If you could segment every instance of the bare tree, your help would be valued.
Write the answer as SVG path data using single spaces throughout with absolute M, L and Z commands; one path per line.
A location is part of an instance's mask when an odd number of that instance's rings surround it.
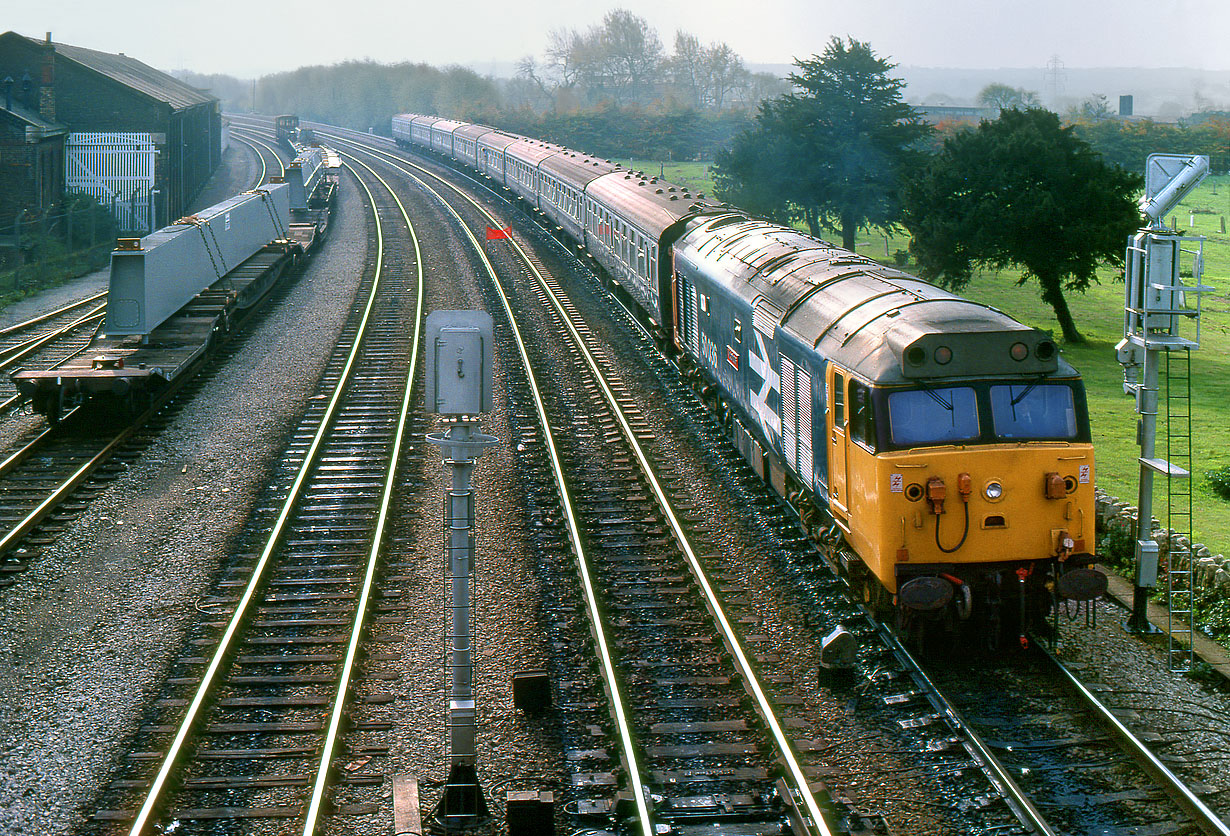
M 672 82 L 686 99 L 688 104 L 693 107 L 700 107 L 704 83 L 705 64 L 705 51 L 696 36 L 680 30 L 676 33 L 674 54 L 669 63 Z
M 769 72 L 749 72 L 742 87 L 733 91 L 732 100 L 739 103 L 744 109 L 756 109 L 761 102 L 791 93 L 792 88 L 788 81 Z
M 1000 83 L 992 83 L 984 87 L 978 94 L 977 101 L 982 106 L 996 109 L 996 115 L 1007 109 L 1015 109 L 1022 110 L 1039 106 L 1038 93 L 1021 88 L 1014 88 L 1008 85 Z
M 746 84 L 750 75 L 746 69 L 741 58 L 728 44 L 722 42 L 714 44 L 705 51 L 705 63 L 707 72 L 709 104 L 716 110 L 721 110 L 724 106 L 728 95 L 737 88 Z
M 579 81 L 580 69 L 576 62 L 582 37 L 575 29 L 556 29 L 549 33 L 547 47 L 545 51 L 546 63 L 556 76 L 559 86 L 572 87 Z
M 617 101 L 641 101 L 660 77 L 663 60 L 663 48 L 657 33 L 646 20 L 625 9 L 616 9 L 607 13 L 599 30 L 598 44 L 600 51 L 598 66 L 602 67 L 605 84 L 613 93 Z
M 532 55 L 526 55 L 517 62 L 517 71 L 506 87 L 506 97 L 509 103 L 519 107 L 527 106 L 539 111 L 549 108 L 555 101 L 554 92 L 540 74 L 536 60 Z
M 1089 121 L 1100 122 L 1110 118 L 1114 115 L 1107 97 L 1103 94 L 1094 94 L 1080 104 L 1079 115 Z

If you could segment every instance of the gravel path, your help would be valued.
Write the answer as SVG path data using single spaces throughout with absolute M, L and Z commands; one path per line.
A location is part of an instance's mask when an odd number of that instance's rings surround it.
M 231 362 L 214 372 L 205 386 L 121 477 L 110 483 L 43 556 L 0 594 L 0 833 L 65 834 L 80 824 L 152 693 L 156 692 L 188 622 L 197 616 L 195 602 L 209 587 L 231 536 L 239 529 L 315 383 L 347 313 L 365 259 L 364 208 L 354 183 L 344 180 L 331 242 L 315 257 L 284 301 L 250 326 Z

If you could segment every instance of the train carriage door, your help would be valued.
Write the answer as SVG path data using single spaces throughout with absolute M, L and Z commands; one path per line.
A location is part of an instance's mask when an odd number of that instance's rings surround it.
M 830 439 L 828 458 L 829 489 L 828 498 L 830 507 L 836 518 L 844 524 L 847 514 L 847 493 L 846 440 L 847 436 L 846 419 L 846 390 L 844 374 L 837 372 L 830 363 L 828 379 L 828 416 L 830 423 L 829 433 Z

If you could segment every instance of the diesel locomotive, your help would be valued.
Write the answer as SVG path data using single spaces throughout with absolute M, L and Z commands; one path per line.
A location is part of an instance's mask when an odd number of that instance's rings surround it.
M 724 422 L 740 453 L 797 511 L 804 526 L 872 609 L 894 609 L 903 628 L 934 626 L 976 634 L 992 645 L 1023 638 L 1063 598 L 1087 600 L 1105 591 L 1105 577 L 1093 570 L 1095 464 L 1083 383 L 1049 336 L 985 305 L 966 300 L 903 272 L 797 231 L 770 223 L 658 178 L 559 146 L 481 126 L 414 114 L 393 117 L 392 134 L 402 146 L 438 154 L 487 176 L 549 220 L 557 233 L 591 255 L 614 294 L 633 304 L 678 366 Z

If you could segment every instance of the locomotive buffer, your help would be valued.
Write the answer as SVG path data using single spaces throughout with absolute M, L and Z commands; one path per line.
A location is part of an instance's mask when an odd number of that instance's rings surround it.
M 442 797 L 433 815 L 433 825 L 445 831 L 459 831 L 481 824 L 490 817 L 477 772 L 477 717 L 473 670 L 474 632 L 471 619 L 474 549 L 473 526 L 476 506 L 470 480 L 476 459 L 498 439 L 479 432 L 478 414 L 492 410 L 492 381 L 491 350 L 493 329 L 491 315 L 478 311 L 435 311 L 428 316 L 425 402 L 426 410 L 444 416 L 448 422 L 445 432 L 428 434 L 427 440 L 440 447 L 444 456 L 445 490 L 444 498 L 446 609 L 446 663 L 449 687 L 448 720 L 450 770 Z
M 1146 162 L 1146 193 L 1140 204 L 1148 224 L 1128 241 L 1126 264 L 1124 338 L 1117 346 L 1117 356 L 1124 369 L 1124 392 L 1135 397 L 1137 410 L 1140 475 L 1135 543 L 1136 571 L 1133 611 L 1126 627 L 1133 632 L 1157 632 L 1147 619 L 1148 594 L 1157 583 L 1160 562 L 1167 582 L 1170 665 L 1173 670 L 1189 670 L 1192 659 L 1192 572 L 1194 556 L 1190 545 L 1192 502 L 1190 485 L 1191 467 L 1190 351 L 1199 347 L 1201 296 L 1213 288 L 1201 284 L 1203 238 L 1183 236 L 1165 226 L 1165 215 L 1209 174 L 1209 158 L 1204 156 L 1151 155 Z M 1166 476 L 1168 529 L 1165 561 L 1152 534 L 1154 474 Z M 1157 450 L 1158 411 L 1165 405 L 1165 450 Z M 1185 253 L 1191 258 L 1191 284 L 1184 283 L 1179 262 Z M 1165 369 L 1166 401 L 1160 398 L 1163 365 Z M 1194 323 L 1194 333 L 1181 333 L 1184 321 Z M 1186 546 L 1177 535 L 1186 535 Z

